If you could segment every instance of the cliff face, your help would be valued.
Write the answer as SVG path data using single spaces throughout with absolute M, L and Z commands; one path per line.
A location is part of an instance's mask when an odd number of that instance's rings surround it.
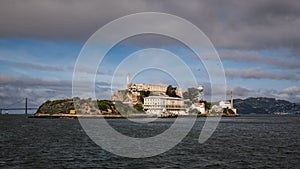
M 143 104 L 144 98 L 149 96 L 150 95 L 150 91 L 143 91 L 133 92 L 126 90 L 121 90 L 117 91 L 113 94 L 112 99 L 114 101 L 127 102 L 131 102 L 133 104 Z M 152 95 L 154 94 L 153 92 Z
M 120 91 L 116 91 L 112 96 L 112 100 L 116 101 L 129 102 L 130 100 L 130 98 L 128 96 L 128 91 L 124 90 L 118 90 Z
M 252 113 L 261 114 L 275 114 L 279 113 L 296 114 L 300 114 L 300 105 L 283 100 L 277 100 L 274 98 L 269 98 L 259 97 L 257 98 L 249 98 L 242 100 L 244 99 L 235 99 L 234 102 L 234 107 L 238 109 L 239 114 L 248 114 Z

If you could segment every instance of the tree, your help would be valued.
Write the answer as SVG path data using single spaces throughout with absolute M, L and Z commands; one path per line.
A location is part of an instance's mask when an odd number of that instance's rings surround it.
M 107 110 L 111 107 L 110 106 L 106 101 L 102 100 L 99 100 L 97 101 L 98 107 L 101 111 L 109 111 Z
M 170 85 L 167 87 L 166 94 L 167 95 L 170 97 L 179 97 L 176 93 L 176 87 L 173 87 Z
M 204 101 L 205 105 L 205 109 L 208 110 L 212 108 L 212 103 L 210 102 Z
M 139 101 L 142 103 L 144 103 L 144 98 L 150 96 L 150 91 L 142 91 L 140 92 Z
M 185 92 L 183 94 L 184 99 L 189 99 L 193 102 L 199 101 L 198 100 L 199 90 L 196 88 L 187 88 L 189 89 Z
M 139 111 L 143 111 L 143 105 L 138 103 L 134 105 L 133 108 Z

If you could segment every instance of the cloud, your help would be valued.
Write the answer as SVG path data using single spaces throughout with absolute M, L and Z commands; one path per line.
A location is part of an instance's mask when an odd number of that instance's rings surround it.
M 0 74 L 0 96 L 1 108 L 16 102 L 21 99 L 28 97 L 30 101 L 30 106 L 34 106 L 37 107 L 45 101 L 50 100 L 68 98 L 72 97 L 72 81 L 66 81 L 62 80 L 58 81 L 51 81 L 39 79 L 29 78 L 17 77 Z M 110 84 L 105 82 L 96 82 L 96 94 L 100 95 L 102 99 L 110 99 Z M 22 108 L 24 103 L 18 103 Z M 91 95 L 88 96 L 91 97 Z
M 42 71 L 65 71 L 68 69 L 60 66 L 55 66 L 39 64 L 31 63 L 22 62 L 8 61 L 4 60 L 0 60 L 0 62 L 2 62 L 7 65 L 15 66 L 21 68 L 29 68 Z
M 267 79 L 299 81 L 299 74 L 292 74 L 285 70 L 290 69 L 296 70 L 300 68 L 299 54 L 300 48 L 300 1 L 294 0 L 251 0 L 232 0 L 222 1 L 212 0 L 208 1 L 196 0 L 184 1 L 162 0 L 122 0 L 106 1 L 90 0 L 82 1 L 78 0 L 66 1 L 46 0 L 42 1 L 30 0 L 23 1 L 11 0 L 1 0 L 0 5 L 0 37 L 11 39 L 15 38 L 38 39 L 42 41 L 86 41 L 94 32 L 107 23 L 125 15 L 140 12 L 161 12 L 173 14 L 188 20 L 200 28 L 218 49 L 225 49 L 220 52 L 221 59 L 242 62 L 262 63 L 280 69 L 286 69 L 282 71 L 273 71 L 259 68 L 237 69 L 226 69 L 226 75 L 230 78 L 253 79 Z M 35 99 L 36 104 L 49 98 L 71 97 L 71 82 L 62 80 L 52 81 L 30 78 L 13 77 L 0 74 L 0 98 L 3 103 L 11 102 L 20 97 L 28 96 Z M 1 57 L 5 60 L 11 60 L 10 64 L 17 67 L 28 68 L 45 71 L 73 71 L 72 65 L 67 67 L 33 63 L 28 63 L 29 58 L 37 58 L 25 52 L 19 52 L 25 49 L 17 48 L 12 51 L 3 51 Z M 254 95 L 261 96 L 279 97 L 297 101 L 299 95 L 291 95 L 298 92 L 298 87 L 292 86 L 281 90 L 269 89 L 254 89 L 242 87 L 227 87 L 233 89 L 236 96 L 245 97 Z M 179 42 L 162 37 L 149 37 L 141 35 L 128 41 L 124 40 L 125 45 L 127 43 L 145 46 L 154 44 L 158 46 L 173 44 Z M 286 48 L 291 54 L 274 56 L 256 51 L 275 51 Z M 157 18 L 158 21 L 166 23 L 166 28 L 172 31 L 180 33 L 186 31 L 179 28 L 170 26 L 172 23 L 165 22 Z M 99 83 L 95 86 L 104 91 L 104 95 L 109 96 L 108 83 Z M 97 75 L 112 75 L 112 70 L 97 72 Z M 87 67 L 80 70 L 88 75 L 93 72 Z M 54 47 L 52 51 L 65 49 Z M 43 44 L 37 47 L 44 50 Z M 106 76 L 100 76 L 102 82 Z M 187 33 L 188 36 L 194 36 Z
M 293 86 L 286 88 L 282 89 L 262 88 L 240 87 L 242 86 L 226 85 L 228 86 L 218 85 L 220 86 L 216 89 L 218 90 L 213 92 L 217 95 L 219 95 L 215 98 L 220 98 L 224 99 L 224 96 L 219 94 L 224 93 L 220 90 L 226 90 L 226 99 L 229 100 L 230 98 L 230 92 L 233 91 L 233 95 L 234 99 L 245 99 L 251 97 L 264 97 L 273 98 L 290 101 L 290 102 L 295 103 L 299 103 L 300 105 L 300 88 L 295 86 Z M 204 89 L 204 99 L 208 101 L 210 101 L 212 92 L 211 91 L 210 83 L 203 83 Z M 213 102 L 217 102 L 221 100 L 212 100 Z
M 291 96 L 299 95 L 300 97 L 300 88 L 296 86 L 293 86 L 285 88 L 280 91 L 280 94 L 285 94 Z
M 72 83 L 69 81 L 63 81 L 65 80 L 57 81 L 50 81 L 39 79 L 30 78 L 18 77 L 11 76 L 0 74 L 0 82 L 1 86 L 10 85 L 8 86 L 23 87 L 33 87 L 46 86 L 54 88 L 59 87 L 68 86 Z
M 95 69 L 92 68 L 88 66 L 82 65 L 76 67 L 76 71 L 79 73 L 85 73 L 89 75 L 95 75 Z M 107 75 L 112 76 L 114 72 L 111 70 L 103 69 L 105 70 L 101 69 L 98 68 L 98 70 L 96 72 L 97 75 Z M 75 70 L 75 67 L 71 66 L 72 67 L 68 67 L 68 69 L 73 70 L 71 71 Z
M 227 86 L 227 88 L 228 92 L 233 91 L 233 95 L 237 96 L 238 97 L 245 97 L 249 96 L 249 95 L 251 92 L 251 90 L 243 87 L 229 86 Z
M 27 97 L 30 99 L 30 104 L 37 106 L 43 102 L 47 100 L 70 97 L 71 95 L 71 83 L 68 81 L 48 81 L 39 79 L 27 78 L 9 76 L 0 74 L 0 93 L 1 93 L 0 97 L 2 105 L 8 105 L 15 102 L 17 100 L 23 99 Z
M 13 67 L 15 67 L 27 69 L 32 69 L 42 71 L 47 71 L 64 72 L 69 71 L 73 72 L 74 70 L 74 66 L 60 66 L 50 65 L 31 63 L 23 62 L 19 62 L 4 60 L 0 59 L 0 64 L 2 61 L 2 64 L 9 65 Z M 82 66 L 77 68 L 77 71 L 81 73 L 85 73 L 90 75 L 94 75 L 94 73 L 95 73 L 93 69 L 87 66 L 88 67 L 84 67 Z M 113 75 L 113 71 L 111 70 L 100 70 L 98 69 L 96 73 L 98 75 Z
M 287 0 L 283 1 L 279 0 L 251 0 L 253 1 L 243 0 L 239 1 L 233 0 L 221 1 L 213 0 L 209 1 L 189 0 L 191 1 L 155 0 L 150 1 L 144 0 L 131 0 L 130 3 L 126 0 L 104 1 L 89 0 L 83 1 L 78 0 L 68 1 L 60 1 L 48 0 L 42 1 L 28 0 L 24 1 L 10 0 L 2 0 L 0 6 L 0 37 L 19 37 L 58 40 L 86 40 L 93 33 L 102 26 L 107 23 L 122 16 L 139 12 L 163 12 L 177 15 L 190 21 L 200 28 L 212 41 L 217 47 L 246 49 L 287 48 L 295 50 L 299 50 L 300 44 L 300 35 L 298 32 L 300 25 L 300 1 L 294 0 Z M 185 31 L 173 27 L 171 30 L 180 32 Z
M 262 97 L 271 97 L 275 98 L 289 101 L 293 103 L 297 103 L 300 104 L 300 88 L 296 86 L 289 86 L 291 87 L 287 87 L 280 90 L 270 89 L 260 89 L 259 92 L 259 94 L 260 92 Z
M 299 69 L 300 67 L 300 58 L 287 56 L 269 56 L 261 54 L 256 51 L 242 50 L 220 50 L 219 54 L 220 54 L 221 59 L 235 61 L 249 62 L 258 63 L 262 63 L 283 69 Z
M 1 18 L 0 19 L 1 27 L 0 29 L 1 35 L 9 36 L 24 37 L 43 38 L 50 39 L 85 40 L 94 32 L 99 28 L 105 24 L 124 15 L 132 13 L 133 11 L 138 12 L 146 9 L 146 3 L 142 1 L 136 1 L 133 3 L 127 3 L 124 1 L 105 1 L 89 0 L 84 2 L 76 0 L 63 2 L 59 1 L 47 0 L 43 2 L 38 2 L 34 0 L 28 0 L 25 2 L 21 1 L 10 0 L 6 1 L 1 1 L 0 14 Z M 148 7 L 154 6 L 152 4 Z
M 236 86 L 232 86 L 228 85 L 227 87 L 228 93 L 228 99 L 230 94 L 230 93 L 228 92 L 233 91 L 233 95 L 235 99 L 237 98 L 244 99 L 250 97 L 264 97 L 273 98 L 290 101 L 291 102 L 300 104 L 300 88 L 296 86 L 293 86 L 282 89 L 261 88 L 247 88 Z
M 233 78 L 252 79 L 267 79 L 286 80 L 295 80 L 295 81 L 299 80 L 299 76 L 298 76 L 294 74 L 282 74 L 270 72 L 263 71 L 261 68 L 257 67 L 256 68 L 242 69 L 227 69 L 225 70 L 226 74 L 226 77 Z

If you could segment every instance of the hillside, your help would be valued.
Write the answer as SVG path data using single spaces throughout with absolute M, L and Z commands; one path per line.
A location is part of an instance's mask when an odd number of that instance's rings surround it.
M 261 114 L 285 114 L 283 113 L 292 114 L 300 114 L 300 105 L 283 100 L 277 100 L 274 98 L 269 98 L 259 97 L 255 98 L 251 97 L 252 98 L 242 99 L 234 99 L 234 107 L 238 109 L 238 113 L 241 114 L 248 114 L 252 113 Z
M 134 106 L 134 108 L 120 102 L 117 102 L 113 103 L 112 101 L 108 100 L 101 100 L 93 101 L 90 99 L 83 99 L 75 98 L 75 103 L 73 99 L 66 99 L 49 101 L 49 100 L 45 102 L 40 106 L 35 114 L 69 114 L 71 110 L 75 109 L 73 104 L 77 105 L 76 114 L 80 114 L 99 115 L 117 115 L 121 113 L 123 114 L 134 113 L 139 113 L 141 112 L 135 109 L 138 109 L 137 105 Z

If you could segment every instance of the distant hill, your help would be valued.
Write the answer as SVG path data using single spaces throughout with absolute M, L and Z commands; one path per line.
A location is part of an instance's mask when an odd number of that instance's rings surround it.
M 274 98 L 269 98 L 259 97 L 255 98 L 251 97 L 252 98 L 242 99 L 234 99 L 234 107 L 237 108 L 239 114 L 248 114 L 252 113 L 261 114 L 285 114 L 283 113 L 292 114 L 300 114 L 300 105 L 298 104 L 292 103 L 288 101 L 282 100 L 278 100 Z

